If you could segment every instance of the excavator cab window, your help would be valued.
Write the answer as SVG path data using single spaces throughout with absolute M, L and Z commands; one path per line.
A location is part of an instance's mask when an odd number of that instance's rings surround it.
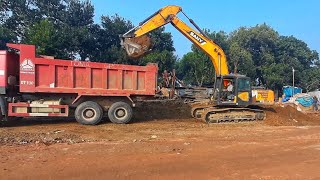
M 234 101 L 235 93 L 235 79 L 231 78 L 223 78 L 223 81 L 220 80 L 218 83 L 220 84 L 221 90 L 220 97 L 220 101 L 223 102 L 232 102 Z
M 224 90 L 225 93 L 226 91 L 225 95 L 226 93 L 224 101 L 233 101 L 234 99 L 234 95 L 235 97 L 234 92 L 235 92 L 234 89 L 234 84 L 235 84 L 233 80 L 234 79 L 228 79 L 227 82 L 226 88 Z
M 247 92 L 251 91 L 250 84 L 250 83 L 249 79 L 245 78 L 239 78 L 238 81 L 238 92 Z

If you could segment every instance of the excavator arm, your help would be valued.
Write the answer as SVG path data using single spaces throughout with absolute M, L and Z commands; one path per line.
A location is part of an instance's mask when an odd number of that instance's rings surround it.
M 130 30 L 126 33 L 121 36 L 121 41 L 122 45 L 126 50 L 127 54 L 131 57 L 136 58 L 142 56 L 147 53 L 150 49 L 151 45 L 151 41 L 147 34 L 152 31 L 166 24 L 170 23 L 181 33 L 194 44 L 205 52 L 210 58 L 214 66 L 217 76 L 225 75 L 229 74 L 226 56 L 224 52 L 221 47 L 214 42 L 195 24 L 193 20 L 187 17 L 183 12 L 181 7 L 177 6 L 166 6 L 155 13 L 143 21 L 137 26 Z M 198 31 L 195 30 L 189 26 L 177 17 L 177 13 L 181 12 L 185 15 Z

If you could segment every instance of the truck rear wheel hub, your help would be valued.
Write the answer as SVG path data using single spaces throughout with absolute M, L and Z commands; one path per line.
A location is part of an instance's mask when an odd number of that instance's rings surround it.
M 115 113 L 116 117 L 118 118 L 122 118 L 126 116 L 126 110 L 121 108 L 120 108 L 116 110 Z
M 95 111 L 92 109 L 86 109 L 83 113 L 84 117 L 88 119 L 93 118 L 95 115 Z

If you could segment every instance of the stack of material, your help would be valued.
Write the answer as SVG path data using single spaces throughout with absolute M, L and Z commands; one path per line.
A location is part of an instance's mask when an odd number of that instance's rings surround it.
M 316 96 L 319 102 L 320 98 L 320 91 L 314 91 L 306 93 L 313 97 Z
M 297 110 L 300 111 L 306 112 L 309 111 L 313 111 L 313 97 L 308 94 L 302 93 L 303 94 L 298 94 L 294 96 L 296 98 L 295 102 L 299 103 L 295 105 L 297 105 Z
M 294 98 L 295 98 L 295 102 L 297 102 L 303 106 L 305 107 L 309 107 L 312 106 L 313 102 L 313 97 L 308 94 L 304 93 L 301 93 L 301 94 L 294 95 L 293 99 Z
M 180 98 L 198 99 L 207 99 L 211 97 L 209 96 L 213 93 L 213 89 L 211 88 L 200 87 L 196 87 L 194 88 L 177 88 L 176 91 L 176 95 L 177 93 Z
M 290 98 L 288 101 L 284 102 L 284 104 L 292 104 L 296 105 L 297 110 L 300 111 L 305 112 L 314 110 L 313 109 L 313 96 L 310 95 L 305 93 L 299 93 L 301 94 L 297 94 Z

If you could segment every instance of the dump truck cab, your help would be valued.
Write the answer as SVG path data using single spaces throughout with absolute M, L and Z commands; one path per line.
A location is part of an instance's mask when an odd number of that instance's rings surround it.
M 16 53 L 3 50 L 0 50 L 0 93 L 1 95 L 10 94 L 16 94 L 18 91 L 19 70 L 19 61 L 19 57 Z

